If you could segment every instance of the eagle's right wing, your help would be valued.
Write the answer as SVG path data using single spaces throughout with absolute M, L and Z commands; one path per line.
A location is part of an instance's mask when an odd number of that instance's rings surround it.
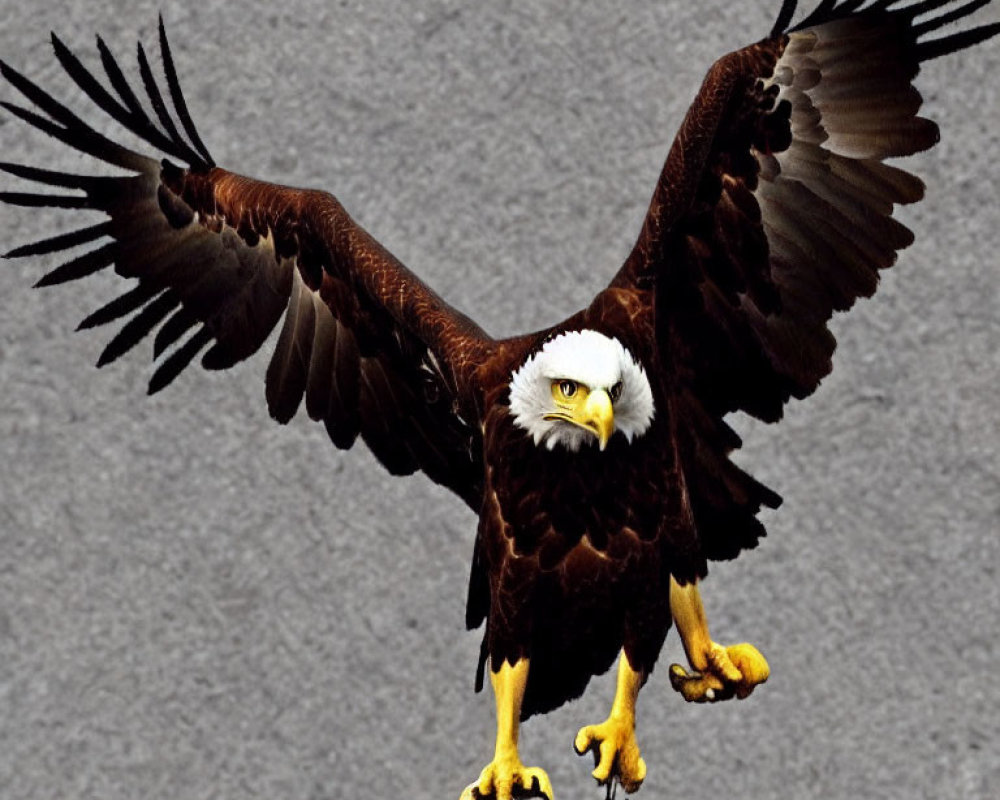
M 118 358 L 154 331 L 153 357 L 160 360 L 148 386 L 151 393 L 166 387 L 203 349 L 202 366 L 223 370 L 256 352 L 284 314 L 283 326 L 267 372 L 266 393 L 270 414 L 281 423 L 292 419 L 304 396 L 309 417 L 323 421 L 335 445 L 348 449 L 359 435 L 391 473 L 404 475 L 419 470 L 456 492 L 476 511 L 480 505 L 482 447 L 470 375 L 492 349 L 492 340 L 467 318 L 452 309 L 352 220 L 332 195 L 263 183 L 217 168 L 197 133 L 182 95 L 161 20 L 160 42 L 173 117 L 140 45 L 138 67 L 154 122 L 104 43 L 97 39 L 109 90 L 53 35 L 54 52 L 65 71 L 97 106 L 157 150 L 186 166 L 136 153 L 103 136 L 42 89 L 1 61 L 0 72 L 38 110 L 2 103 L 10 113 L 68 146 L 132 173 L 123 177 L 84 176 L 1 162 L 2 171 L 65 193 L 2 192 L 0 201 L 28 207 L 100 210 L 108 216 L 103 222 L 14 249 L 7 258 L 72 252 L 68 260 L 38 281 L 39 287 L 80 279 L 112 265 L 132 286 L 81 322 L 83 328 L 126 320 L 99 358 L 99 367 Z

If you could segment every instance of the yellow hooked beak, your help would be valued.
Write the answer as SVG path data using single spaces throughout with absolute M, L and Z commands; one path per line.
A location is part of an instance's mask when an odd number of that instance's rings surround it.
M 613 404 L 608 392 L 603 389 L 588 390 L 586 387 L 569 380 L 552 381 L 552 392 L 557 408 L 556 412 L 545 415 L 545 419 L 566 421 L 585 429 L 597 436 L 600 450 L 604 450 L 614 431 L 614 415 Z

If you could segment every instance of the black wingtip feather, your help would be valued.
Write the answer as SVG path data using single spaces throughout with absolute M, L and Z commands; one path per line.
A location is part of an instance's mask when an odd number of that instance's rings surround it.
M 180 141 L 181 137 L 167 109 L 151 68 L 142 43 L 137 42 L 137 59 L 141 78 L 148 98 L 158 119 L 169 137 L 174 140 Z
M 86 189 L 92 186 L 99 180 L 92 177 L 48 170 L 31 166 L 4 162 L 0 162 L 0 171 L 25 179 L 50 186 L 56 186 L 64 188 Z
M 148 119 L 139 99 L 129 84 L 115 58 L 101 36 L 97 34 L 96 43 L 105 72 L 113 87 L 119 96 L 135 117 Z
M 781 9 L 772 29 L 770 35 L 771 38 L 775 38 L 784 34 L 793 17 L 797 7 L 797 0 L 784 0 Z
M 913 26 L 912 33 L 916 39 L 932 31 L 953 23 L 973 13 L 989 4 L 993 0 L 971 0 L 971 1 L 941 16 Z
M 16 117 L 72 148 L 113 165 L 138 172 L 142 171 L 148 166 L 150 159 L 113 142 L 95 131 L 78 120 L 73 123 L 60 124 L 35 112 L 5 101 L 0 101 L 0 106 Z
M 904 14 L 912 18 L 926 14 L 931 12 L 954 1 L 955 0 L 924 0 L 922 1 L 905 7 L 901 9 L 894 9 L 893 13 Z M 891 0 L 893 1 L 885 4 L 887 6 L 895 5 L 900 0 Z
M 211 341 L 212 337 L 207 328 L 202 327 L 186 342 L 169 356 L 157 369 L 150 380 L 147 391 L 148 396 L 154 395 L 170 384 L 190 363 L 198 353 L 202 349 Z
M 23 207 L 45 207 L 69 209 L 84 209 L 90 207 L 90 201 L 86 196 L 63 195 L 54 195 L 20 192 L 0 192 L 0 202 Z
M 142 282 L 127 292 L 117 297 L 85 318 L 77 327 L 77 331 L 89 329 L 106 324 L 129 314 L 139 308 L 163 290 L 150 282 Z
M 941 56 L 948 55 L 971 47 L 1000 34 L 1000 23 L 985 25 L 942 38 L 920 43 L 916 47 L 916 57 L 921 62 L 925 62 Z
M 3 258 L 18 258 L 52 253 L 89 243 L 104 236 L 110 235 L 111 229 L 110 220 L 88 227 L 18 247 L 4 254 Z
M 191 117 L 181 89 L 172 55 L 167 38 L 164 21 L 161 13 L 159 20 L 159 40 L 163 62 L 163 66 L 173 104 L 183 127 L 195 149 L 204 157 L 207 166 L 214 166 L 214 161 L 200 137 Z
M 182 306 L 162 325 L 154 338 L 153 351 L 153 359 L 157 359 L 170 347 L 175 343 L 189 330 L 199 323 L 198 317 L 187 307 Z
M 96 79 L 73 52 L 58 36 L 55 32 L 51 32 L 51 42 L 57 59 L 64 70 L 70 77 L 87 95 L 94 102 L 117 120 L 125 111 Z
M 96 367 L 100 368 L 122 356 L 134 347 L 182 301 L 174 291 L 168 290 L 144 307 L 136 316 L 129 320 L 107 345 L 99 357 Z
M 150 144 L 168 154 L 196 163 L 201 162 L 201 157 L 179 138 L 172 139 L 166 136 L 151 123 L 144 111 L 128 102 L 124 105 L 112 95 L 54 33 L 52 38 L 56 56 L 64 70 L 77 85 L 96 105 L 118 123 Z M 105 47 L 101 53 L 106 72 L 110 66 L 113 82 L 119 76 L 124 79 L 109 51 Z M 126 82 L 121 88 L 130 96 L 131 91 Z
M 836 0 L 821 0 L 818 6 L 811 12 L 796 27 L 796 29 L 801 29 L 816 25 L 826 21 L 834 16 L 831 12 L 835 10 Z
M 212 167 L 214 163 L 196 130 L 183 97 L 161 19 L 160 34 L 164 70 L 177 116 L 192 143 L 185 141 L 168 112 L 141 44 L 138 49 L 140 72 L 147 94 L 163 130 L 158 129 L 146 113 L 107 46 L 98 36 L 98 47 L 103 65 L 113 88 L 118 94 L 118 99 L 85 67 L 54 31 L 49 35 L 56 57 L 63 69 L 92 102 L 117 122 L 153 146 L 198 168 Z M 68 108 L 5 62 L 0 59 L 0 75 L 45 115 L 7 103 L 0 104 L 14 115 L 68 145 L 90 155 L 116 165 L 140 171 L 146 166 L 146 159 L 99 134 Z
M 34 288 L 41 288 L 60 284 L 86 277 L 105 268 L 113 263 L 116 252 L 116 242 L 110 242 L 101 247 L 75 258 L 51 271 L 35 283 Z
M 82 121 L 65 106 L 40 87 L 17 70 L 0 61 L 0 74 L 19 92 L 53 120 L 71 129 L 84 129 L 89 128 Z
M 201 364 L 203 368 L 209 371 L 219 371 L 231 368 L 239 361 L 228 348 L 217 342 L 211 349 L 206 352 L 202 359 Z
M 908 25 L 911 41 L 970 15 L 990 4 L 993 0 L 971 0 L 946 13 L 920 23 L 914 23 L 915 17 L 923 17 L 946 6 L 953 4 L 956 0 L 925 0 L 900 6 L 901 0 L 876 0 L 870 3 L 863 0 L 822 0 L 814 10 L 790 30 L 796 31 L 857 14 L 887 13 Z M 915 46 L 919 61 L 924 61 L 975 45 L 996 34 L 996 26 L 991 24 L 941 39 L 945 44 L 930 42 Z M 787 25 L 794 10 L 794 3 L 785 0 L 777 21 Z M 777 22 L 771 36 L 783 34 Z

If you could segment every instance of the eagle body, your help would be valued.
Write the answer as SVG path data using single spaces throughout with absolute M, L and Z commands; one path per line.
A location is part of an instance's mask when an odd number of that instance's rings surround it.
M 534 658 L 521 716 L 548 711 L 581 694 L 591 676 L 606 671 L 622 646 L 651 670 L 670 625 L 667 587 L 671 571 L 694 579 L 702 567 L 681 547 L 682 501 L 674 483 L 659 478 L 677 474 L 668 413 L 663 394 L 654 387 L 655 416 L 649 430 L 629 442 L 621 434 L 612 437 L 604 453 L 589 445 L 577 452 L 536 446 L 513 422 L 509 401 L 509 373 L 502 379 L 486 394 L 483 438 L 486 473 L 467 612 L 467 624 L 472 629 L 487 621 L 483 653 L 494 663 L 517 660 L 530 652 Z M 591 306 L 558 326 L 515 341 L 504 357 L 511 372 L 548 341 L 569 331 L 590 330 L 618 340 L 644 366 L 647 374 L 659 374 L 648 302 L 643 293 L 609 289 L 599 294 Z
M 519 763 L 517 721 L 574 699 L 620 655 L 616 695 L 608 721 L 580 730 L 574 746 L 595 752 L 597 781 L 637 790 L 647 771 L 635 741 L 635 703 L 675 623 L 693 672 L 671 669 L 670 682 L 687 700 L 712 701 L 746 696 L 770 674 L 763 657 L 749 644 L 724 648 L 710 639 L 697 586 L 713 561 L 735 558 L 765 535 L 758 514 L 781 499 L 732 460 L 741 441 L 727 421 L 734 412 L 776 423 L 790 400 L 810 396 L 832 367 L 831 317 L 876 291 L 880 274 L 914 238 L 892 212 L 923 197 L 923 183 L 894 161 L 932 147 L 940 138 L 936 124 L 917 115 L 922 101 L 912 83 L 922 63 L 980 44 L 1000 33 L 1000 22 L 953 32 L 947 28 L 990 2 L 825 0 L 797 23 L 795 0 L 785 0 L 770 34 L 712 64 L 669 150 L 633 249 L 592 302 L 569 318 L 533 333 L 498 340 L 450 305 L 357 223 L 332 193 L 264 182 L 217 166 L 195 127 L 160 20 L 161 79 L 140 45 L 137 78 L 130 77 L 99 38 L 100 69 L 90 69 L 53 35 L 54 57 L 97 110 L 143 143 L 131 150 L 5 62 L 0 72 L 23 102 L 1 104 L 13 120 L 115 170 L 113 175 L 64 172 L 36 164 L 0 163 L 0 169 L 32 189 L 0 192 L 0 203 L 80 214 L 79 226 L 12 249 L 8 258 L 57 256 L 66 259 L 39 280 L 39 287 L 70 283 L 110 268 L 122 279 L 120 292 L 88 315 L 79 327 L 118 326 L 97 362 L 104 367 L 148 340 L 156 363 L 148 391 L 161 392 L 196 360 L 207 370 L 225 370 L 255 354 L 277 332 L 264 386 L 268 411 L 281 424 L 303 411 L 343 450 L 361 441 L 393 476 L 422 472 L 479 514 L 465 615 L 469 628 L 484 627 L 477 685 L 489 677 L 497 703 L 497 754 L 462 800 L 536 792 L 552 796 L 545 773 Z

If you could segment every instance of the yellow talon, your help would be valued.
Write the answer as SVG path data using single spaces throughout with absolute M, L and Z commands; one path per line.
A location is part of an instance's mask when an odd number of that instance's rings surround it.
M 599 784 L 608 787 L 610 796 L 613 783 L 616 779 L 627 793 L 632 793 L 639 789 L 646 775 L 646 765 L 640 754 L 635 735 L 635 707 L 638 693 L 645 678 L 643 673 L 633 668 L 624 650 L 619 661 L 615 700 L 607 720 L 599 725 L 586 726 L 579 731 L 574 742 L 575 751 L 581 755 L 589 751 L 593 751 L 595 764 L 592 774 Z
M 733 662 L 726 648 L 713 642 L 707 654 L 708 666 L 708 671 L 715 676 L 724 684 L 735 684 L 742 680 L 742 673 Z
M 480 800 L 488 797 L 497 800 L 512 800 L 516 798 L 543 797 L 547 800 L 553 800 L 552 784 L 543 769 L 525 767 L 520 760 L 518 753 L 519 716 L 529 670 L 529 660 L 525 658 L 512 662 L 502 661 L 496 670 L 490 668 L 490 679 L 495 693 L 497 713 L 497 735 L 495 752 L 493 761 L 483 769 L 477 781 L 463 791 L 460 800 Z
M 696 581 L 682 585 L 672 576 L 670 580 L 670 601 L 671 611 L 692 669 L 691 674 L 678 664 L 671 665 L 669 678 L 672 686 L 690 702 L 714 702 L 734 697 L 743 698 L 749 696 L 757 685 L 767 680 L 770 672 L 767 662 L 753 645 L 743 643 L 724 648 L 710 639 L 705 611 Z
M 670 666 L 670 679 L 672 687 L 690 702 L 715 702 L 735 697 L 742 699 L 750 695 L 757 685 L 766 681 L 770 673 L 767 661 L 753 644 L 743 643 L 724 648 L 714 643 L 707 654 L 708 664 L 704 671 L 693 671 L 689 674 L 679 663 Z
M 741 643 L 727 648 L 727 654 L 732 662 L 741 674 L 741 679 L 736 686 L 736 695 L 739 699 L 743 699 L 751 693 L 756 685 L 763 683 L 769 678 L 770 669 L 766 660 L 756 647 L 748 643 Z
M 481 800 L 485 798 L 495 798 L 495 800 L 512 800 L 516 798 L 525 798 L 540 797 L 553 800 L 553 793 L 550 780 L 543 769 L 535 767 L 525 767 L 516 756 L 496 759 L 483 769 L 478 780 L 463 791 L 460 800 Z
M 604 723 L 584 727 L 578 733 L 574 742 L 575 751 L 581 755 L 592 750 L 594 754 L 595 766 L 592 775 L 600 785 L 607 785 L 616 778 L 626 792 L 633 793 L 639 789 L 646 775 L 646 764 L 640 753 L 634 734 L 634 726 L 622 719 L 609 718 Z

